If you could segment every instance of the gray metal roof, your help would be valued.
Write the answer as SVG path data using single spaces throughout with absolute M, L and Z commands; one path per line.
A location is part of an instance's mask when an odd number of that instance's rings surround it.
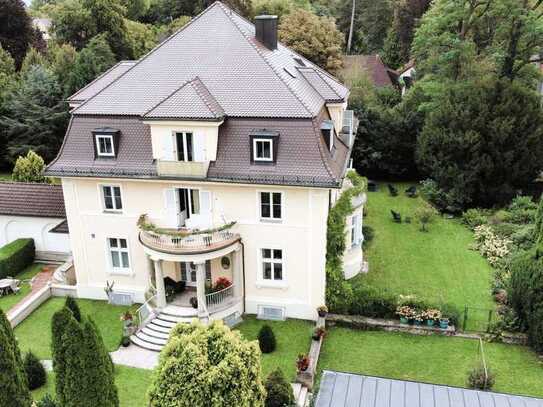
M 295 72 L 300 65 L 294 60 L 301 57 L 279 43 L 277 50 L 269 50 L 256 40 L 254 25 L 241 17 L 220 2 L 215 2 L 209 8 L 119 76 L 86 102 L 74 110 L 74 114 L 113 115 L 142 115 L 165 100 L 184 84 L 197 76 L 224 111 L 227 116 L 244 117 L 265 117 L 310 118 L 317 116 L 331 91 L 343 100 L 348 97 L 349 90 L 331 76 L 307 60 L 303 60 L 306 70 L 312 70 L 330 89 L 319 84 L 321 90 L 326 89 L 326 95 L 319 94 L 320 89 L 315 89 L 302 74 L 292 76 L 285 69 Z
M 485 392 L 467 389 L 422 383 L 381 378 L 329 371 L 324 371 L 320 384 L 320 389 L 316 400 L 315 407 L 543 407 L 543 400 L 534 398 L 510 395 L 491 392 Z
M 121 61 L 103 73 L 94 80 L 68 98 L 67 100 L 73 102 L 82 102 L 90 98 L 98 93 L 111 83 L 130 68 L 135 65 L 137 61 Z

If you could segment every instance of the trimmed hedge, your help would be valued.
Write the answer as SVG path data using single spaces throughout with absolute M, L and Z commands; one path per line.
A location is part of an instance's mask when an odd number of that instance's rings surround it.
M 0 279 L 10 276 L 15 276 L 33 263 L 35 256 L 35 249 L 34 240 L 30 238 L 26 239 L 18 239 L 0 248 Z

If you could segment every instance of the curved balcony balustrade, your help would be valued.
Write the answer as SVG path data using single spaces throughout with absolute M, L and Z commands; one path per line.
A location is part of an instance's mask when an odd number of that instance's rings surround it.
M 240 235 L 231 231 L 233 223 L 215 229 L 211 229 L 204 231 L 193 231 L 186 229 L 177 230 L 173 229 L 163 229 L 143 227 L 140 223 L 140 232 L 139 234 L 141 243 L 152 250 L 172 254 L 189 254 L 204 253 L 222 249 L 231 245 L 240 240 Z

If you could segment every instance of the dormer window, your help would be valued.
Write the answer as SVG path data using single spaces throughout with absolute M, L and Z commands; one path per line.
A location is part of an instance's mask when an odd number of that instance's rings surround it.
M 273 161 L 273 139 L 263 139 L 253 138 L 253 154 L 254 152 L 253 161 Z
M 330 151 L 332 151 L 334 144 L 334 126 L 332 121 L 330 120 L 326 120 L 322 122 L 321 127 L 321 132 L 324 139 L 325 143 Z
M 94 140 L 95 157 L 100 158 L 115 158 L 117 155 L 119 143 L 119 139 L 120 131 L 116 129 L 108 128 L 97 128 L 92 132 Z
M 256 164 L 272 164 L 276 162 L 279 138 L 279 134 L 280 133 L 264 129 L 256 131 L 251 134 L 251 161 Z
M 115 152 L 113 140 L 113 135 L 95 135 L 96 141 L 97 155 L 107 157 L 115 157 Z

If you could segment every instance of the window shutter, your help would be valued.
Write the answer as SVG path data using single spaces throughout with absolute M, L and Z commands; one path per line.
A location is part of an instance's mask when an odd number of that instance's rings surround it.
M 201 189 L 200 194 L 200 205 L 201 227 L 204 228 L 210 228 L 212 225 L 211 201 L 211 192 L 207 191 L 202 191 Z
M 173 134 L 165 137 L 163 137 L 162 152 L 162 159 L 168 161 L 173 161 L 176 159 L 175 148 L 175 134 Z
M 193 134 L 193 139 L 194 157 L 194 161 L 199 162 L 207 161 L 206 160 L 206 159 L 205 136 L 201 134 Z
M 178 215 L 179 217 L 178 208 L 178 203 L 176 195 L 177 195 L 177 190 L 173 188 L 169 188 L 164 190 L 165 198 L 166 218 L 166 222 L 168 227 L 178 227 Z

